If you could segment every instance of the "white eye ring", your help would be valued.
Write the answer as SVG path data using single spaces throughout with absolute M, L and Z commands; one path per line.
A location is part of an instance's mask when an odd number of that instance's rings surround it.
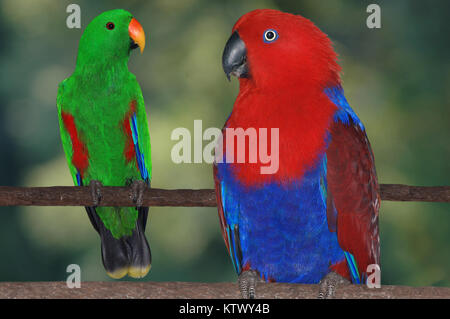
M 277 40 L 279 36 L 278 35 L 277 31 L 273 29 L 269 29 L 264 32 L 264 34 L 263 39 L 265 43 L 271 43 Z

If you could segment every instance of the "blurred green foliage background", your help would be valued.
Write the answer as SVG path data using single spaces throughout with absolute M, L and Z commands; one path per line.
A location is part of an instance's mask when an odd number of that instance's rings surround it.
M 0 0 L 0 185 L 32 186 L 72 185 L 60 142 L 56 108 L 57 84 L 73 72 L 81 32 L 93 17 L 108 9 L 123 8 L 133 13 L 146 30 L 148 46 L 143 55 L 133 53 L 129 65 L 142 87 L 148 111 L 152 141 L 153 188 L 213 188 L 212 167 L 206 164 L 173 164 L 170 155 L 171 147 L 176 143 L 169 138 L 173 129 L 184 126 L 192 131 L 194 119 L 203 119 L 203 127 L 222 127 L 231 110 L 237 91 L 237 82 L 228 83 L 221 68 L 221 53 L 235 21 L 246 12 L 258 8 L 275 8 L 307 16 L 332 38 L 340 56 L 347 99 L 365 123 L 375 155 L 380 182 L 419 185 L 448 185 L 450 170 L 450 103 L 449 22 L 450 2 L 443 0 L 428 2 L 417 0 L 377 1 L 252 0 L 248 1 L 173 0 L 133 1 L 76 1 L 81 7 L 83 29 L 68 29 L 66 8 L 72 1 L 38 0 Z M 0 281 L 33 281 L 66 280 L 66 265 L 74 263 L 81 265 L 83 280 L 108 280 L 101 263 L 99 239 L 82 208 L 44 207 L 0 208 Z M 383 202 L 381 209 L 382 281 L 386 284 L 450 286 L 450 206 L 446 204 L 400 203 Z M 145 280 L 160 281 L 230 281 L 236 278 L 220 234 L 216 208 L 151 208 L 147 235 L 152 246 L 153 268 Z M 382 28 L 374 31 L 366 27 L 366 6 L 375 1 L 382 8 Z

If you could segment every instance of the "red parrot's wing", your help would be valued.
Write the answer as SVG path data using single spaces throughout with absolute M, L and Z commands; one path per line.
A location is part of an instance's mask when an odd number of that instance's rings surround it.
M 214 176 L 217 202 L 220 224 L 223 238 L 225 242 L 227 250 L 230 256 L 234 266 L 237 273 L 240 274 L 242 270 L 242 253 L 240 245 L 239 228 L 237 224 L 233 225 L 228 224 L 227 219 L 227 213 L 226 209 L 224 205 L 226 194 L 226 190 L 223 185 L 218 178 L 217 167 L 215 164 L 213 168 L 214 172 Z
M 347 123 L 337 120 L 333 121 L 330 130 L 330 140 L 327 155 L 328 210 L 327 214 L 330 231 L 337 231 L 338 241 L 343 250 L 351 254 L 350 259 L 355 258 L 357 267 L 356 272 L 361 281 L 367 278 L 367 266 L 371 264 L 379 264 L 379 241 L 378 214 L 380 199 L 373 154 L 363 126 L 349 119 Z M 352 266 L 348 255 L 346 255 L 349 268 Z

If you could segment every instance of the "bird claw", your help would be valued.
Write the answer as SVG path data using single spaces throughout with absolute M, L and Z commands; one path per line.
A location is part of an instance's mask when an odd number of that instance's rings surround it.
M 340 286 L 347 285 L 351 283 L 349 280 L 334 272 L 329 272 L 319 283 L 319 290 L 318 299 L 332 299 L 334 298 L 337 287 Z
M 239 286 L 240 291 L 243 299 L 255 299 L 256 297 L 256 288 L 259 277 L 256 271 L 250 270 L 248 271 L 244 271 L 240 274 L 238 278 Z
M 91 180 L 89 185 L 91 193 L 93 205 L 93 207 L 97 207 L 99 204 L 102 198 L 102 194 L 101 187 L 103 186 L 101 182 L 97 180 Z
M 133 201 L 136 205 L 138 207 L 142 207 L 143 205 L 144 194 L 147 187 L 147 184 L 142 180 L 134 180 L 131 185 L 131 189 L 132 193 L 131 192 L 131 197 Z

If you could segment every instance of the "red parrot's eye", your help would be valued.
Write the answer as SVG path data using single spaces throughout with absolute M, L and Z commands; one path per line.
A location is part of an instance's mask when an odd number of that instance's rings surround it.
M 114 23 L 110 22 L 109 21 L 106 25 L 106 28 L 109 30 L 113 30 L 115 27 Z
M 263 39 L 265 43 L 270 43 L 276 41 L 278 38 L 278 34 L 276 30 L 272 29 L 269 29 L 264 32 L 264 34 Z

